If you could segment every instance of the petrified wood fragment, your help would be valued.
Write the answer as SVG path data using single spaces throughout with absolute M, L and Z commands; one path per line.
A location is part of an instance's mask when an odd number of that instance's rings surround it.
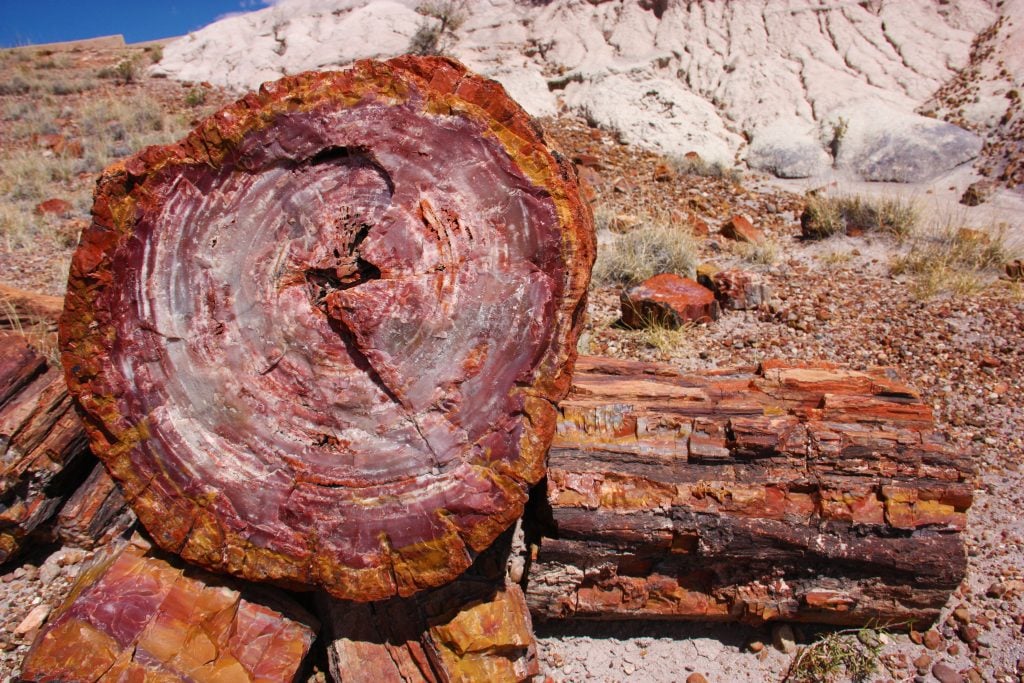
M 328 649 L 332 678 L 339 683 L 406 683 L 467 682 L 516 683 L 529 680 L 539 672 L 536 649 L 529 611 L 521 587 L 513 582 L 502 586 L 493 581 L 463 577 L 450 584 L 406 598 L 396 598 L 376 603 L 358 603 L 331 599 L 325 606 L 325 627 L 329 629 L 333 640 Z
M 53 330 L 64 306 L 62 297 L 52 296 L 31 292 L 0 284 L 0 328 L 17 329 L 39 324 Z
M 289 615 L 242 597 L 237 590 L 204 583 L 161 560 L 146 555 L 146 545 L 123 542 L 107 550 L 80 576 L 65 603 L 52 615 L 34 643 L 22 666 L 22 679 L 28 681 L 168 681 L 220 682 L 233 681 L 287 682 L 294 679 L 315 636 L 316 622 L 295 605 L 289 605 Z M 285 598 L 278 596 L 277 608 Z
M 720 309 L 713 292 L 692 279 L 669 273 L 656 275 L 623 291 L 620 296 L 622 324 L 634 328 L 639 328 L 660 325 L 675 329 L 689 322 L 711 322 L 719 317 Z
M 96 460 L 89 454 L 86 436 L 67 391 L 61 369 L 51 366 L 20 334 L 0 333 L 0 563 L 5 562 L 21 547 L 28 535 L 53 517 L 61 503 L 85 478 Z
M 85 481 L 68 499 L 59 512 L 54 527 L 54 534 L 64 544 L 91 549 L 105 544 L 132 528 L 136 520 L 120 489 L 107 472 L 102 463 L 97 463 Z
M 211 117 L 177 145 L 151 148 L 106 170 L 98 186 L 92 220 L 74 257 L 60 330 L 69 385 L 84 409 L 92 444 L 159 545 L 207 568 L 292 585 L 321 585 L 341 599 L 377 600 L 448 582 L 522 512 L 528 486 L 540 479 L 555 420 L 554 403 L 567 392 L 594 248 L 591 217 L 579 200 L 572 167 L 548 151 L 528 117 L 496 83 L 474 75 L 450 59 L 404 57 L 384 63 L 364 61 L 343 72 L 303 74 L 271 83 Z
M 930 623 L 964 575 L 966 564 L 961 533 L 972 498 L 972 468 L 966 457 L 947 448 L 936 433 L 930 408 L 885 370 L 854 372 L 831 365 L 763 363 L 760 367 L 685 376 L 668 366 L 581 357 L 570 396 L 562 403 L 557 435 L 551 449 L 546 490 L 532 531 L 536 545 L 526 595 L 535 616 L 562 618 L 663 618 L 760 621 L 778 619 L 854 625 Z

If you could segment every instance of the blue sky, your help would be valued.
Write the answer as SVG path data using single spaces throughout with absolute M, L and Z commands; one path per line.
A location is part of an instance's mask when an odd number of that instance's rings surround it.
M 199 28 L 226 14 L 263 8 L 266 3 L 262 0 L 96 0 L 84 2 L 80 0 L 0 0 L 0 47 L 5 47 L 89 38 L 103 35 L 122 34 L 129 43 L 180 35 Z

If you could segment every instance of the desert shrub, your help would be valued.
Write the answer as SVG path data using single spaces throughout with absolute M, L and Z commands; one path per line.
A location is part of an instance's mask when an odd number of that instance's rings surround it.
M 754 243 L 738 242 L 733 247 L 738 254 L 745 260 L 753 264 L 769 266 L 778 262 L 780 253 L 780 249 L 778 244 L 771 240 L 763 240 L 765 241 Z
M 7 79 L 0 81 L 0 95 L 21 95 L 26 94 L 33 90 L 32 84 L 21 75 L 15 75 Z
M 811 644 L 800 649 L 783 680 L 794 683 L 828 683 L 842 678 L 857 682 L 866 681 L 878 668 L 880 655 L 885 634 L 868 629 L 836 631 L 828 634 Z
M 144 48 L 144 52 L 148 57 L 151 63 L 154 64 L 158 63 L 163 58 L 163 50 L 161 45 L 151 45 Z
M 200 87 L 192 87 L 186 95 L 185 100 L 186 107 L 196 107 L 206 103 L 206 93 L 204 89 Z
M 837 158 L 843 140 L 848 130 L 848 120 L 840 116 L 832 125 L 832 136 L 829 142 L 829 148 L 833 158 Z
M 669 162 L 673 169 L 679 174 L 723 179 L 737 184 L 741 182 L 742 176 L 739 170 L 725 165 L 719 161 L 709 162 L 698 156 L 669 156 Z
M 593 281 L 599 285 L 627 285 L 639 282 L 658 274 L 669 273 L 691 276 L 696 266 L 697 250 L 695 239 L 689 232 L 668 225 L 662 222 L 651 222 L 618 237 L 602 235 L 609 238 L 599 245 L 597 259 L 593 272 Z
M 886 198 L 876 199 L 859 196 L 839 196 L 809 195 L 801 219 L 802 235 L 810 239 L 822 239 L 838 234 L 856 232 L 873 232 L 889 234 L 901 238 L 908 236 L 918 222 L 918 210 L 913 202 L 900 198 Z
M 910 275 L 913 279 L 913 290 L 918 296 L 927 297 L 946 292 L 958 295 L 966 295 L 979 291 L 996 278 L 1005 262 L 1021 255 L 1021 247 L 1007 242 L 1005 224 L 992 226 L 983 231 L 965 227 L 963 220 L 950 219 L 934 223 L 916 234 L 908 243 L 905 252 L 893 258 L 890 264 L 890 272 L 895 275 Z
M 450 48 L 454 32 L 462 25 L 466 17 L 465 7 L 463 2 L 451 0 L 434 2 L 426 2 L 419 5 L 416 11 L 428 19 L 419 25 L 416 32 L 411 39 L 407 51 L 413 54 L 422 55 L 437 55 L 446 53 Z

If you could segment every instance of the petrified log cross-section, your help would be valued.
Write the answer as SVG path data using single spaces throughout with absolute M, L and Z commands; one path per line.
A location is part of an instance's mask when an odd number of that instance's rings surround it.
M 546 490 L 533 529 L 535 549 L 526 598 L 537 616 L 559 618 L 661 618 L 762 621 L 777 619 L 853 625 L 930 623 L 964 576 L 966 560 L 961 534 L 973 493 L 973 469 L 967 457 L 946 447 L 934 430 L 932 411 L 914 392 L 881 370 L 855 372 L 827 364 L 767 363 L 758 368 L 685 375 L 668 366 L 583 357 L 577 364 L 572 393 L 562 402 L 558 431 L 551 449 Z
M 290 585 L 320 585 L 342 599 L 377 600 L 447 583 L 522 512 L 528 486 L 540 479 L 559 400 L 567 390 L 594 249 L 590 213 L 579 203 L 574 172 L 547 149 L 526 114 L 495 84 L 440 58 L 401 58 L 384 63 L 361 62 L 345 72 L 306 74 L 272 83 L 208 119 L 180 144 L 149 149 L 105 171 L 98 186 L 93 219 L 73 259 L 61 336 L 69 387 L 83 406 L 93 449 L 123 488 L 126 498 L 159 545 L 207 568 Z

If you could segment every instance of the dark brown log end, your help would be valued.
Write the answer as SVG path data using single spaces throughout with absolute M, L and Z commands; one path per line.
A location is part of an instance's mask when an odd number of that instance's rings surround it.
M 301 74 L 269 84 L 209 118 L 177 145 L 150 148 L 104 171 L 88 228 L 74 257 L 60 333 L 68 384 L 84 409 L 92 445 L 159 546 L 209 569 L 290 585 L 320 585 L 341 599 L 377 600 L 447 583 L 522 512 L 528 486 L 541 478 L 558 400 L 567 392 L 594 250 L 592 218 L 580 201 L 574 172 L 547 149 L 531 121 L 499 86 L 446 59 L 405 57 L 385 62 L 362 61 L 343 72 Z

